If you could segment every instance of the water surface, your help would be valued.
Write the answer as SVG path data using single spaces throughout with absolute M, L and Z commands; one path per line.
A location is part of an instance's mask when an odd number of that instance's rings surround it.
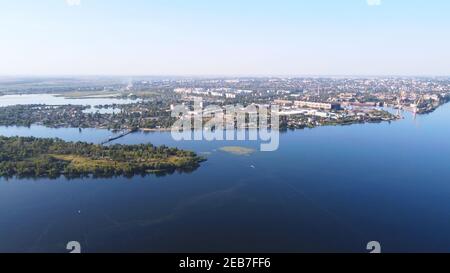
M 418 116 L 415 120 L 409 115 L 399 122 L 318 128 L 286 132 L 281 135 L 279 151 L 273 152 L 259 152 L 241 156 L 219 151 L 222 146 L 240 146 L 257 149 L 258 142 L 175 142 L 168 133 L 136 133 L 120 139 L 116 143 L 150 143 L 190 149 L 208 156 L 208 161 L 192 174 L 105 179 L 0 179 L 0 252 L 65 252 L 65 243 L 74 240 L 79 241 L 86 252 L 344 252 L 365 252 L 367 241 L 380 241 L 384 252 L 450 252 L 450 141 L 450 103 L 430 115 Z M 106 130 L 50 129 L 36 126 L 30 128 L 0 127 L 0 134 L 46 137 L 57 137 L 73 141 L 81 140 L 98 143 L 112 135 Z
M 124 99 L 116 98 L 108 98 L 106 97 L 102 98 L 98 97 L 80 98 L 68 98 L 52 94 L 26 94 L 22 95 L 6 95 L 0 96 L 0 107 L 10 106 L 17 105 L 31 105 L 35 104 L 58 105 L 75 105 L 92 106 L 118 104 L 126 104 L 135 103 L 141 100 Z

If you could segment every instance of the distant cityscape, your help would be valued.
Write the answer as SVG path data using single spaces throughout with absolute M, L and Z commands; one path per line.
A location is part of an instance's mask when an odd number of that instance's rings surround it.
M 98 105 L 94 106 L 38 104 L 6 106 L 0 108 L 0 124 L 29 126 L 33 124 L 41 124 L 52 127 L 106 128 L 114 130 L 168 130 L 176 119 L 170 116 L 175 105 L 184 105 L 191 110 L 186 118 L 194 118 L 201 115 L 206 120 L 223 113 L 228 122 L 235 122 L 235 116 L 227 117 L 226 112 L 220 113 L 207 113 L 203 111 L 208 105 L 239 105 L 243 107 L 252 106 L 279 106 L 280 129 L 299 129 L 327 125 L 344 125 L 357 123 L 393 121 L 402 118 L 402 111 L 407 111 L 417 114 L 429 113 L 450 100 L 450 78 L 277 78 L 139 78 L 135 80 L 118 78 L 46 79 L 9 79 L 0 81 L 0 88 L 2 96 L 12 96 L 22 94 L 45 93 L 67 98 L 78 99 L 106 98 L 127 99 L 131 103 Z M 202 99 L 202 112 L 193 109 L 193 101 Z M 253 128 L 250 123 L 247 128 Z

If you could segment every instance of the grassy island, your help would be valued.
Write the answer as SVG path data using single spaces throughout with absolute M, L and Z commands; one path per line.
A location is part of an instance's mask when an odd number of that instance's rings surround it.
M 255 152 L 255 150 L 250 148 L 235 146 L 228 146 L 220 148 L 221 151 L 236 155 L 242 155 L 244 156 L 249 155 Z
M 102 177 L 125 176 L 143 175 L 151 173 L 162 174 L 172 173 L 176 171 L 187 172 L 195 170 L 204 159 L 191 152 L 163 146 L 157 147 L 150 144 L 132 145 L 119 145 L 105 146 L 81 142 L 68 142 L 58 139 L 51 139 L 28 137 L 0 137 L 0 177 L 48 177 L 55 178 L 63 175 L 67 177 L 80 177 L 87 176 Z

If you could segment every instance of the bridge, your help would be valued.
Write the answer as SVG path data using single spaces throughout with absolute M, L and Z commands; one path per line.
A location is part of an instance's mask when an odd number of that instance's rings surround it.
M 128 130 L 116 136 L 112 136 L 110 137 L 106 140 L 100 143 L 102 145 L 104 145 L 121 138 L 126 136 L 132 133 L 137 131 L 139 129 L 132 129 Z

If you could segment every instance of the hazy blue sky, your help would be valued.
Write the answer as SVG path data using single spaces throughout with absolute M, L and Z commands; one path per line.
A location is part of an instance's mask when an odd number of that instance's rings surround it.
M 450 1 L 444 0 L 227 0 L 0 0 L 0 75 L 83 74 L 110 75 L 115 74 L 138 75 L 349 75 L 450 75 Z

